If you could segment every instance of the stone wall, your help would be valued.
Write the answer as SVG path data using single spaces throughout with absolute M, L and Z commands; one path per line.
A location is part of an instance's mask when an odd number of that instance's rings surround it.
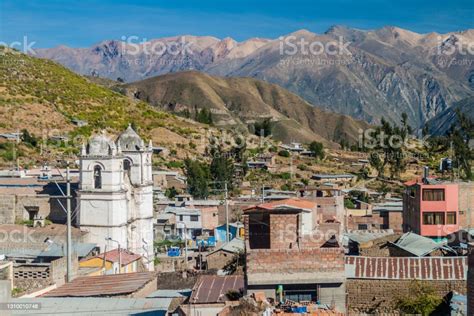
M 0 224 L 14 224 L 15 222 L 15 196 L 11 195 L 0 195 Z
M 224 268 L 225 265 L 234 259 L 235 255 L 231 253 L 221 250 L 215 252 L 210 254 L 206 257 L 207 263 L 207 268 L 210 269 L 216 269 L 218 270 Z
M 410 295 L 410 284 L 415 281 L 407 280 L 388 280 L 366 279 L 348 279 L 346 282 L 346 289 L 348 294 L 347 298 L 349 315 L 359 315 L 362 313 L 393 313 L 397 299 L 405 295 Z M 453 290 L 463 294 L 466 294 L 466 282 L 463 280 L 439 281 L 428 280 L 430 281 L 419 281 L 434 289 L 438 295 L 443 297 Z
M 66 215 L 59 202 L 65 207 L 67 202 L 63 199 L 60 201 L 57 199 L 52 199 L 47 195 L 22 195 L 2 194 L 0 197 L 0 224 L 13 224 L 17 221 L 28 220 L 29 216 L 28 209 L 34 209 L 38 211 L 37 216 L 44 218 L 48 218 L 54 222 L 59 223 L 65 223 L 66 219 Z M 72 208 L 74 211 L 76 204 L 75 199 L 72 200 Z

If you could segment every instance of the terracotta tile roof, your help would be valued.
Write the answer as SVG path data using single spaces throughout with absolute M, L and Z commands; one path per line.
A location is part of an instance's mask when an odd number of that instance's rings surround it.
M 214 275 L 204 275 L 199 278 L 194 287 L 190 300 L 191 304 L 207 304 L 218 303 L 223 302 L 227 300 L 225 296 L 230 290 L 239 291 L 244 288 L 244 277 L 240 275 L 218 276 Z
M 125 266 L 141 258 L 141 255 L 135 254 L 125 249 L 121 249 L 121 258 L 122 266 Z M 110 262 L 117 263 L 119 262 L 119 253 L 118 249 L 114 249 L 105 253 L 105 260 Z M 104 253 L 102 253 L 98 255 L 94 258 L 104 258 Z
M 433 280 L 466 280 L 468 266 L 466 257 L 372 257 L 346 256 L 345 261 L 346 278 L 377 279 L 395 279 L 399 280 L 406 279 Z
M 110 275 L 79 277 L 68 283 L 43 295 L 43 297 L 85 297 L 118 296 L 131 294 L 141 289 L 150 282 L 156 282 L 156 274 L 152 272 L 141 272 L 139 273 L 131 273 Z
M 295 199 L 291 198 L 293 199 L 288 199 L 275 201 L 261 204 L 254 206 L 252 206 L 244 210 L 244 212 L 257 209 L 264 210 L 273 210 L 285 208 L 289 208 L 307 210 L 315 209 L 317 206 L 317 202 L 301 199 Z

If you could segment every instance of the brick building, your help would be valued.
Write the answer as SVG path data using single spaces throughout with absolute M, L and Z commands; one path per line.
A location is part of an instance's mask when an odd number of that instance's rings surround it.
M 474 216 L 471 211 L 474 207 L 474 183 L 466 182 L 447 182 L 437 181 L 431 178 L 426 178 L 422 179 L 418 179 L 405 183 L 406 187 L 403 198 L 404 232 L 411 231 L 423 236 L 432 237 L 445 237 L 462 229 L 474 226 Z
M 274 298 L 278 301 L 285 299 L 296 301 L 311 301 L 334 306 L 340 311 L 345 311 L 344 252 L 336 240 L 341 228 L 341 223 L 334 220 L 336 215 L 324 214 L 316 201 L 311 200 L 289 199 L 281 201 L 266 203 L 246 209 L 244 215 L 246 250 L 246 275 L 247 289 L 248 293 L 265 292 L 266 296 Z M 329 208 L 324 208 L 327 213 Z

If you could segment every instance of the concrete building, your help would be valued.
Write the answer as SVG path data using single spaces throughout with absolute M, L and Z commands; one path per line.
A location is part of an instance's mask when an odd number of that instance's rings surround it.
M 318 208 L 318 202 L 307 200 L 290 199 L 286 200 L 262 204 L 246 209 L 244 213 L 246 252 L 246 280 L 248 293 L 265 292 L 266 296 L 281 301 L 287 299 L 295 301 L 311 301 L 336 306 L 339 311 L 345 311 L 344 249 L 338 245 L 337 239 L 342 225 L 338 222 L 323 220 L 324 216 Z
M 100 268 L 99 273 L 95 275 L 127 273 L 142 272 L 141 256 L 130 252 L 124 249 L 117 249 L 119 248 L 99 254 L 96 256 L 82 260 L 78 263 L 80 268 Z
M 424 178 L 411 181 L 405 183 L 406 187 L 403 198 L 403 227 L 405 232 L 411 231 L 423 236 L 432 237 L 445 237 L 464 228 L 471 228 L 474 224 L 474 214 L 472 214 L 474 206 L 474 199 L 472 198 L 474 191 L 474 183 L 452 182 L 438 181 L 431 178 Z
M 31 221 L 35 219 L 48 219 L 56 223 L 64 223 L 66 220 L 66 214 L 62 208 L 60 203 L 66 205 L 65 199 L 59 199 L 55 197 L 61 196 L 61 189 L 64 193 L 66 189 L 65 181 L 61 180 L 54 182 L 50 180 L 42 180 L 37 177 L 0 177 L 0 224 L 13 224 L 17 222 L 27 221 Z M 73 195 L 78 186 L 77 179 L 73 179 L 71 186 L 73 191 Z M 74 209 L 76 205 L 76 201 L 72 199 L 72 208 Z
M 200 236 L 202 233 L 202 217 L 201 210 L 192 208 L 182 207 L 175 207 L 169 206 L 165 208 L 164 214 L 173 214 L 175 218 L 175 234 L 183 239 L 193 239 L 197 236 Z
M 79 224 L 81 229 L 88 232 L 87 237 L 89 241 L 110 249 L 116 248 L 118 242 L 121 248 L 127 249 L 142 256 L 148 268 L 152 271 L 154 254 L 153 241 L 153 192 L 152 169 L 152 144 L 145 146 L 144 142 L 130 126 L 118 138 L 115 142 L 111 141 L 105 134 L 93 136 L 87 146 L 83 146 L 80 158 L 80 187 L 78 192 L 79 214 Z

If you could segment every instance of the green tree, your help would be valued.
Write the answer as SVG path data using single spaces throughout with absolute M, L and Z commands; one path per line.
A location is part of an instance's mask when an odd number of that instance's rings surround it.
M 24 129 L 21 131 L 22 137 L 21 135 L 21 140 L 25 143 L 31 145 L 29 146 L 36 147 L 38 144 L 38 140 L 35 136 L 35 135 L 29 133 L 28 130 Z
M 256 136 L 261 136 L 266 137 L 271 135 L 272 133 L 272 126 L 271 119 L 269 118 L 265 118 L 263 121 L 257 122 L 254 123 L 254 132 Z
M 372 143 L 371 150 L 369 157 L 369 161 L 372 167 L 376 169 L 380 178 L 384 176 L 385 169 L 388 165 L 390 173 L 390 178 L 400 177 L 401 173 L 406 169 L 406 144 L 411 133 L 411 128 L 407 122 L 408 117 L 404 112 L 402 115 L 401 126 L 393 125 L 391 124 L 383 118 L 381 120 L 381 125 L 376 128 L 372 136 L 375 140 L 375 143 Z
M 169 198 L 169 199 L 173 199 L 178 193 L 178 192 L 174 186 L 170 188 L 167 188 L 165 192 L 165 196 Z
M 216 183 L 215 188 L 218 189 L 224 189 L 224 183 L 227 183 L 227 187 L 229 191 L 233 189 L 233 185 L 234 167 L 234 161 L 230 157 L 228 153 L 224 152 L 221 146 L 216 147 L 211 150 L 212 159 L 211 163 L 210 168 L 211 179 Z
M 319 142 L 318 142 L 315 141 L 311 142 L 309 146 L 309 150 L 311 151 L 313 157 L 315 157 L 320 160 L 324 159 L 325 154 L 324 152 L 324 148 L 323 144 Z
M 410 283 L 409 290 L 409 294 L 399 297 L 396 302 L 396 308 L 403 313 L 420 315 L 427 316 L 431 314 L 442 302 L 442 298 L 437 295 L 433 288 L 422 282 L 414 280 Z
M 458 119 L 458 124 L 453 124 L 450 131 L 449 136 L 449 142 L 452 146 L 454 153 L 454 159 L 457 163 L 458 167 L 462 173 L 464 178 L 469 180 L 473 179 L 473 175 L 471 167 L 472 160 L 474 159 L 474 150 L 469 147 L 474 138 L 474 122 L 470 119 L 463 113 L 458 111 L 456 112 Z
M 196 160 L 186 159 L 185 162 L 185 174 L 187 178 L 187 185 L 188 191 L 193 197 L 198 198 L 207 198 L 209 194 L 209 188 L 210 174 L 208 165 L 200 162 Z
M 205 108 L 202 108 L 196 115 L 196 121 L 198 121 L 198 122 L 211 125 L 213 123 L 213 119 L 212 114 L 210 110 Z

